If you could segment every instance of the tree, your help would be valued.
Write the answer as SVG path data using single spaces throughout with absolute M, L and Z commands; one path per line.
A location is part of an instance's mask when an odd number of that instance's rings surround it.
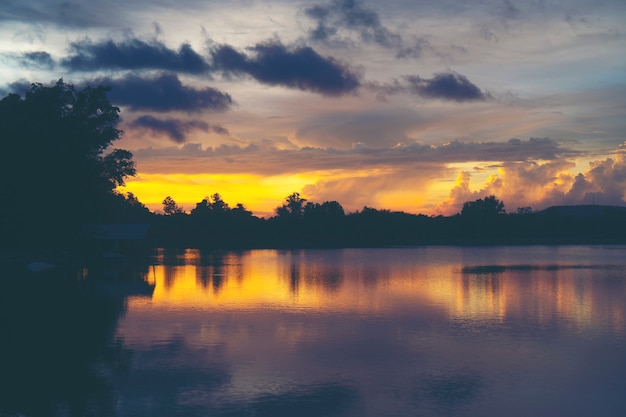
M 211 200 L 210 207 L 213 212 L 217 214 L 223 214 L 228 213 L 230 209 L 227 203 L 224 201 L 219 193 L 215 193 L 211 196 Z
M 302 216 L 304 208 L 304 204 L 307 200 L 301 197 L 298 192 L 294 192 L 285 198 L 285 203 L 280 207 L 276 211 L 279 217 L 283 217 L 299 218 Z
M 108 88 L 102 86 L 77 89 L 61 79 L 50 87 L 33 83 L 23 98 L 17 94 L 9 94 L 0 101 L 0 140 L 3 151 L 0 157 L 0 187 L 11 200 L 0 207 L 0 224 L 12 223 L 12 233 L 27 240 L 48 238 L 58 244 L 60 236 L 71 236 L 82 223 L 100 221 L 106 218 L 109 204 L 116 194 L 116 187 L 124 184 L 125 177 L 136 175 L 131 153 L 121 149 L 109 150 L 110 145 L 121 137 L 122 133 L 117 127 L 119 120 L 119 109 L 109 103 L 107 96 Z
M 171 215 L 180 214 L 184 213 L 184 212 L 183 208 L 179 206 L 171 196 L 167 196 L 162 202 L 163 206 L 163 210 L 166 215 Z
M 203 217 L 210 214 L 211 210 L 210 205 L 210 199 L 207 195 L 201 202 L 196 203 L 196 207 L 190 211 L 190 215 L 196 217 Z
M 340 219 L 344 217 L 345 213 L 343 208 L 339 202 L 335 201 L 327 201 L 321 204 L 317 203 L 307 202 L 304 207 L 303 212 L 304 216 L 308 219 L 323 220 Z
M 483 199 L 478 199 L 474 201 L 464 203 L 461 213 L 461 216 L 466 217 L 477 217 L 484 218 L 493 217 L 497 215 L 505 213 L 504 207 L 504 203 L 491 194 Z
M 252 218 L 252 212 L 246 209 L 246 207 L 241 203 L 237 203 L 235 208 L 231 209 L 231 213 L 235 216 L 239 218 Z
M 219 216 L 228 214 L 230 211 L 229 205 L 224 201 L 219 193 L 214 193 L 213 195 L 204 197 L 204 198 L 201 202 L 197 203 L 195 208 L 191 210 L 190 214 L 195 217 L 213 216 L 215 215 Z

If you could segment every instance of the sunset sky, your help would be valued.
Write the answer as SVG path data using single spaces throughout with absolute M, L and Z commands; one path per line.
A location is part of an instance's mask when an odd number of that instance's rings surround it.
M 504 201 L 508 212 L 527 205 L 538 210 L 555 204 L 626 204 L 626 2 L 622 0 L 458 0 L 320 1 L 130 0 L 91 1 L 1 0 L 0 11 L 0 94 L 23 93 L 31 81 L 49 84 L 61 78 L 76 86 L 104 84 L 112 87 L 108 98 L 121 109 L 123 137 L 114 147 L 132 150 L 139 174 L 122 190 L 132 192 L 148 207 L 157 211 L 168 194 L 188 211 L 206 196 L 218 192 L 231 207 L 240 202 L 259 216 L 269 216 L 290 192 L 298 192 L 311 202 L 339 201 L 347 212 L 369 207 L 435 215 L 457 213 L 463 202 L 493 194 Z

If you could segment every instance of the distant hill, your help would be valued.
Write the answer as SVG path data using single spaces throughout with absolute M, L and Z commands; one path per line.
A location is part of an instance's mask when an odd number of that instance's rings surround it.
M 626 207 L 622 206 L 591 205 L 590 205 L 572 205 L 568 206 L 552 206 L 538 212 L 537 214 L 542 215 L 569 217 L 584 219 L 592 217 L 602 217 L 611 214 L 626 215 Z

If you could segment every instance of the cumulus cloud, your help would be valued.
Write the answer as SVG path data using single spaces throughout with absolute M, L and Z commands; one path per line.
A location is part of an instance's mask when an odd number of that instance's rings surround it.
M 487 96 L 465 76 L 453 71 L 448 72 L 438 73 L 429 79 L 422 78 L 418 76 L 406 76 L 410 89 L 417 94 L 424 97 L 437 99 L 457 101 L 458 102 L 486 100 Z
M 322 178 L 311 184 L 304 186 L 302 191 L 305 196 L 312 201 L 339 201 L 347 211 L 354 211 L 359 210 L 366 206 L 381 209 L 389 209 L 391 205 L 396 210 L 402 210 L 408 212 L 416 212 L 423 203 L 423 196 L 429 192 L 429 187 L 435 179 L 449 174 L 449 169 L 442 164 L 430 163 L 424 163 L 418 165 L 399 167 L 395 169 L 374 169 L 339 173 L 333 178 Z
M 127 39 L 121 42 L 110 40 L 96 42 L 86 39 L 70 44 L 70 56 L 61 61 L 62 65 L 74 71 L 93 71 L 105 69 L 127 69 L 131 70 L 148 69 L 164 70 L 198 74 L 205 72 L 210 68 L 207 62 L 187 43 L 182 44 L 177 52 L 158 41 L 147 42 L 139 39 Z
M 203 88 L 197 88 L 183 85 L 175 74 L 164 73 L 153 77 L 142 77 L 135 75 L 129 75 L 123 78 L 111 78 L 107 77 L 95 79 L 92 83 L 111 86 L 109 96 L 112 103 L 121 106 L 127 106 L 132 110 L 148 110 L 161 112 L 178 110 L 187 111 L 199 111 L 204 110 L 223 111 L 229 109 L 233 103 L 231 96 L 217 89 L 209 87 Z
M 228 130 L 220 125 L 210 124 L 200 120 L 183 120 L 172 118 L 166 118 L 162 119 L 149 115 L 144 115 L 139 117 L 130 123 L 130 127 L 142 130 L 147 130 L 159 134 L 164 134 L 177 143 L 182 143 L 186 141 L 188 133 L 194 130 L 199 130 L 207 132 L 210 131 L 221 135 L 228 134 Z
M 477 189 L 472 189 L 471 184 L 472 174 L 466 171 L 460 172 L 455 184 L 446 200 L 439 205 L 438 210 L 445 214 L 454 214 L 460 210 L 464 202 L 495 195 L 506 204 L 509 211 L 514 211 L 518 207 L 530 206 L 537 210 L 556 205 L 578 205 L 585 204 L 626 205 L 626 155 L 619 149 L 613 156 L 602 160 L 592 161 L 586 171 L 572 174 L 570 170 L 576 166 L 571 160 L 560 159 L 539 163 L 531 161 L 503 164 L 497 174 L 493 174 Z
M 355 70 L 331 57 L 323 57 L 310 47 L 304 46 L 293 47 L 289 48 L 277 40 L 258 44 L 250 49 L 253 53 L 251 57 L 227 45 L 218 45 L 212 48 L 211 54 L 215 68 L 228 75 L 238 75 L 247 74 L 262 83 L 281 86 L 319 93 L 323 95 L 334 96 L 341 95 L 355 91 L 360 86 L 360 74 Z

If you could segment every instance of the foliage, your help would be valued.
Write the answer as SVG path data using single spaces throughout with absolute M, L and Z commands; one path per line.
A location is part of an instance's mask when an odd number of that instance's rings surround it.
M 10 224 L 10 237 L 21 241 L 58 240 L 60 235 L 69 236 L 81 223 L 99 221 L 107 217 L 107 209 L 116 195 L 115 188 L 124 183 L 124 179 L 136 174 L 131 152 L 118 149 L 107 151 L 111 144 L 120 138 L 122 133 L 117 127 L 119 120 L 119 109 L 109 103 L 107 96 L 108 88 L 100 86 L 77 89 L 61 79 L 52 86 L 33 84 L 23 98 L 16 94 L 9 94 L 0 101 L 0 128 L 3 153 L 0 165 L 0 185 L 8 199 L 0 208 L 0 227 Z
M 204 197 L 204 198 L 201 202 L 197 203 L 195 208 L 191 210 L 190 215 L 197 217 L 201 217 L 227 215 L 230 211 L 228 204 L 224 201 L 219 193 L 214 193 L 213 195 Z
M 497 215 L 505 213 L 504 207 L 504 203 L 492 195 L 491 195 L 484 198 L 469 202 L 465 202 L 462 207 L 461 216 L 466 217 L 480 217 L 484 218 L 493 217 Z
M 285 198 L 285 203 L 280 207 L 275 210 L 279 218 L 299 218 L 302 216 L 304 208 L 304 204 L 307 200 L 301 197 L 298 192 L 294 192 Z
M 166 215 L 173 215 L 180 214 L 184 213 L 184 212 L 183 208 L 179 206 L 171 196 L 167 196 L 162 202 L 163 206 L 163 210 Z

